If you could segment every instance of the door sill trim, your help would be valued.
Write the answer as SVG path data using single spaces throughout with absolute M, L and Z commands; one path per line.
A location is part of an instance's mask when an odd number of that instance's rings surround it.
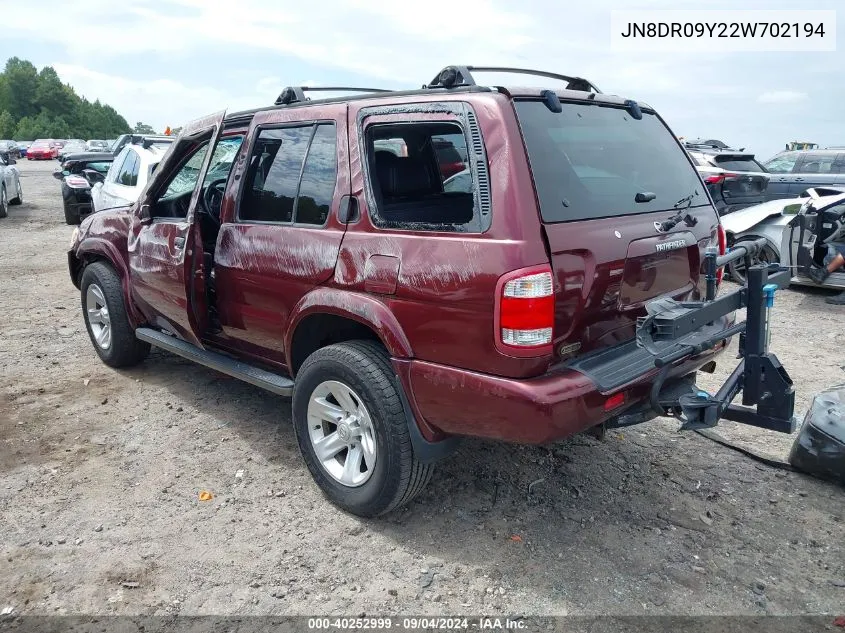
M 294 382 L 289 377 L 273 373 L 214 351 L 204 349 L 178 338 L 150 328 L 138 328 L 135 333 L 137 338 L 152 345 L 171 352 L 205 366 L 276 394 L 288 397 L 292 395 Z

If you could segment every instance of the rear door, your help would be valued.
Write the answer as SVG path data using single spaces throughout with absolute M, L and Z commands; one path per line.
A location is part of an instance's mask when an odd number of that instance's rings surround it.
M 515 107 L 522 128 L 557 283 L 555 305 L 555 344 L 579 344 L 582 352 L 632 339 L 637 316 L 643 315 L 645 301 L 660 296 L 687 297 L 698 291 L 703 248 L 716 241 L 718 218 L 701 181 L 683 149 L 656 114 L 644 110 L 640 120 L 619 106 L 600 105 L 597 98 L 594 102 L 562 103 L 562 112 L 554 113 L 543 102 L 516 100 Z M 678 221 L 664 228 L 661 223 L 679 214 Z
M 214 263 L 218 314 L 222 332 L 214 338 L 217 345 L 233 346 L 263 360 L 280 364 L 285 362 L 284 336 L 290 311 L 308 291 L 332 277 L 346 226 L 336 218 L 341 199 L 350 193 L 346 111 L 346 104 L 333 104 L 319 107 L 272 110 L 254 116 L 248 135 L 249 145 L 234 170 L 226 195 L 227 200 L 238 202 L 224 206 Z
M 803 153 L 795 167 L 796 172 L 789 184 L 789 196 L 796 196 L 806 189 L 811 187 L 833 185 L 839 176 L 838 170 L 841 163 L 837 161 L 838 157 L 838 152 L 827 152 L 814 151 Z
M 766 200 L 794 197 L 790 192 L 790 186 L 796 175 L 794 171 L 800 155 L 798 152 L 783 152 L 770 159 L 764 165 L 767 170 L 770 174 L 770 178 L 766 192 Z
M 207 321 L 202 270 L 203 247 L 196 211 L 203 188 L 203 179 L 222 130 L 224 111 L 185 125 L 177 140 L 169 149 L 137 204 L 128 242 L 130 277 L 130 290 L 137 304 L 150 323 L 198 346 Z

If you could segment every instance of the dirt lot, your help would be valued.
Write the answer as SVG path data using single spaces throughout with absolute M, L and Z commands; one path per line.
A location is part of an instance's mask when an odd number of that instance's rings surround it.
M 471 614 L 816 614 L 840 612 L 845 604 L 845 502 L 842 489 L 798 474 L 771 469 L 695 434 L 678 434 L 676 423 L 667 419 L 609 434 L 603 442 L 584 436 L 547 449 L 466 440 L 456 457 L 441 465 L 428 489 L 412 505 L 381 520 L 364 521 L 339 511 L 322 499 L 297 452 L 287 401 L 160 351 L 132 371 L 113 371 L 99 362 L 84 329 L 77 292 L 68 279 L 65 253 L 72 228 L 63 224 L 59 185 L 50 175 L 57 163 L 19 162 L 26 203 L 0 222 L 0 534 L 0 606 L 31 614 L 315 614 Z M 816 391 L 844 381 L 845 309 L 825 305 L 823 292 L 802 290 L 780 293 L 776 306 L 772 344 L 797 384 L 800 415 Z M 719 432 L 783 459 L 792 438 L 724 423 Z M 708 386 L 725 377 L 731 366 L 727 357 Z M 198 502 L 200 490 L 212 491 L 214 500 Z

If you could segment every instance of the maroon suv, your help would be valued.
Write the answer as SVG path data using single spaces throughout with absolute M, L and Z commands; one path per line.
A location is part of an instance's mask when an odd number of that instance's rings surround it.
M 459 435 L 529 443 L 547 443 L 607 423 L 644 404 L 657 374 L 652 355 L 634 340 L 637 321 L 652 298 L 699 299 L 704 291 L 704 249 L 725 246 L 718 217 L 699 176 L 673 133 L 648 105 L 601 93 L 586 80 L 561 76 L 569 85 L 559 91 L 476 86 L 467 67 L 449 67 L 427 88 L 404 92 L 370 92 L 349 98 L 305 99 L 302 88 L 287 88 L 273 107 L 225 115 L 221 112 L 185 126 L 135 205 L 93 214 L 75 232 L 69 258 L 71 278 L 80 291 L 88 331 L 100 359 L 115 368 L 141 362 L 153 344 L 293 399 L 292 415 L 302 454 L 318 484 L 332 501 L 359 515 L 381 514 L 412 498 L 428 481 L 435 461 L 449 453 Z M 660 380 L 692 375 L 726 345 L 721 338 L 709 350 L 675 359 Z M 707 325 L 717 333 L 729 325 L 727 316 Z

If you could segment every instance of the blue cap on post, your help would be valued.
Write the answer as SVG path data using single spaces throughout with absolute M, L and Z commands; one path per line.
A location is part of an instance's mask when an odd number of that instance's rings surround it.
M 773 307 L 774 301 L 774 297 L 775 293 L 778 288 L 777 284 L 767 284 L 763 287 L 763 291 L 766 302 L 766 307 L 769 308 Z

